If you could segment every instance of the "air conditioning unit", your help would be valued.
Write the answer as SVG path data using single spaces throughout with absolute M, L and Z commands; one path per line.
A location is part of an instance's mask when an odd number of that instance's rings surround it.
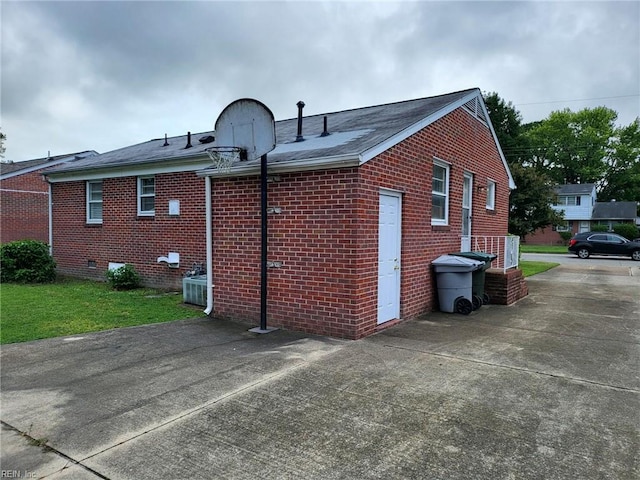
M 206 275 L 198 275 L 200 276 L 184 277 L 183 280 L 183 302 L 202 306 L 206 306 L 207 302 L 207 279 Z

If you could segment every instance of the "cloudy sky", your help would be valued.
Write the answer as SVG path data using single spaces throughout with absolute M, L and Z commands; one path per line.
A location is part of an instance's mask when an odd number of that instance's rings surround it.
M 248 1 L 236 2 L 200 1 L 151 2 L 143 1 L 17 2 L 1 1 L 1 130 L 7 135 L 5 159 L 17 161 L 92 149 L 103 152 L 155 138 L 211 130 L 221 109 L 236 98 L 253 97 L 269 106 L 277 119 L 296 117 L 296 101 L 305 101 L 305 114 L 315 114 L 447 93 L 475 86 L 514 103 L 526 122 L 544 119 L 552 110 L 607 106 L 619 112 L 619 124 L 629 124 L 640 115 L 640 2 L 484 2 Z

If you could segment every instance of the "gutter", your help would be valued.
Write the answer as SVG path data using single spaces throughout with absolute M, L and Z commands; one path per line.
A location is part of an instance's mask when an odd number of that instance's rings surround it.
M 200 156 L 190 159 L 173 159 L 170 161 L 151 161 L 143 163 L 124 165 L 113 165 L 105 166 L 89 169 L 67 170 L 58 172 L 44 172 L 43 174 L 50 183 L 55 183 L 73 181 L 78 181 L 97 180 L 107 178 L 115 178 L 144 175 L 170 173 L 177 173 L 191 171 L 197 171 L 210 165 L 212 161 L 207 157 Z
M 360 166 L 362 157 L 358 154 L 347 154 L 343 155 L 311 159 L 279 161 L 271 162 L 268 166 L 270 174 L 308 171 Z M 224 178 L 260 175 L 260 163 L 243 164 L 241 163 L 233 166 L 227 172 L 221 172 L 214 168 L 208 168 L 197 172 L 197 176 L 216 178 Z

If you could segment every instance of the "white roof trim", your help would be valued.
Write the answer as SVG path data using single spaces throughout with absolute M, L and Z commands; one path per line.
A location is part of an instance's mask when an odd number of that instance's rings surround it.
M 0 175 L 0 180 L 8 179 L 13 177 L 30 173 L 40 170 L 42 170 L 64 163 L 74 160 L 79 156 L 83 158 L 93 157 L 99 154 L 95 153 L 88 153 L 87 155 L 83 155 L 77 154 L 64 157 L 57 160 L 43 162 L 43 163 L 30 167 L 14 171 L 6 174 Z M 92 150 L 87 152 L 93 152 Z
M 207 156 L 205 161 L 202 157 L 188 163 L 183 159 L 179 162 L 172 161 L 163 164 L 155 163 L 127 166 L 126 168 L 115 166 L 107 167 L 99 169 L 73 171 L 47 174 L 45 176 L 49 183 L 57 183 L 73 181 L 98 180 L 108 178 L 117 178 L 135 176 L 185 172 L 192 171 L 197 171 L 212 165 L 210 160 Z
M 410 136 L 414 134 L 457 109 L 461 107 L 474 98 L 479 97 L 479 104 L 483 110 L 485 117 L 489 120 L 489 116 L 481 94 L 479 90 L 467 94 L 457 101 L 450 104 L 440 110 L 405 129 L 381 143 L 367 150 L 361 154 L 361 164 L 365 163 L 403 141 Z M 481 122 L 488 127 L 496 145 L 502 162 L 508 177 L 510 190 L 516 188 L 513 178 L 490 121 L 487 123 Z
M 267 165 L 269 174 L 309 171 L 328 169 L 334 169 L 359 166 L 362 163 L 360 155 L 342 155 L 338 156 L 324 157 L 310 160 L 306 159 L 276 162 Z M 260 163 L 253 162 L 250 164 L 238 164 L 230 168 L 229 172 L 219 172 L 214 168 L 210 168 L 197 172 L 197 175 L 203 177 L 208 176 L 214 178 L 221 178 L 260 175 Z
M 478 93 L 472 92 L 456 102 L 450 104 L 431 115 L 410 126 L 381 143 L 369 149 L 362 153 L 362 163 L 365 163 L 403 141 L 410 136 L 414 134 L 463 105 L 471 99 L 475 97 Z
M 480 93 L 477 94 L 480 95 L 480 99 L 479 103 L 484 112 L 485 118 L 489 119 L 486 125 L 487 125 L 491 133 L 493 138 L 504 167 L 508 176 L 509 186 L 510 190 L 517 188 L 514 181 L 509 167 L 500 145 L 498 140 L 489 115 L 483 98 Z

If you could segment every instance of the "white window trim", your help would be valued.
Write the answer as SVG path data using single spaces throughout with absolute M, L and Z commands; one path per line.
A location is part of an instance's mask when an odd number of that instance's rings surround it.
M 580 196 L 574 195 L 559 195 L 556 200 L 554 204 L 558 206 L 566 206 L 571 207 L 576 206 L 580 206 L 581 203 Z
M 137 216 L 155 216 L 155 175 L 149 175 L 147 176 L 141 176 L 137 177 Z M 142 180 L 150 178 L 154 179 L 154 194 L 142 194 Z M 146 210 L 144 212 L 141 208 L 141 199 L 144 198 L 154 197 L 154 210 Z
M 445 200 L 444 219 L 434 219 L 432 214 L 433 210 L 432 209 L 431 216 L 431 225 L 438 226 L 445 226 L 449 224 L 449 199 L 450 169 L 451 165 L 447 162 L 437 159 L 433 159 L 433 166 L 438 166 L 445 169 L 445 191 L 443 195 L 439 192 L 434 192 L 432 185 L 431 193 L 433 198 L 434 193 L 437 195 L 443 196 Z
M 487 187 L 486 210 L 495 210 L 496 187 L 496 181 L 489 179 L 487 179 Z
M 91 199 L 90 190 L 90 185 L 99 183 L 102 184 L 102 180 L 94 180 L 86 182 L 86 224 L 103 224 L 103 216 L 98 219 L 91 218 L 91 204 L 98 203 L 103 205 L 103 201 L 102 196 L 100 201 L 94 200 Z

